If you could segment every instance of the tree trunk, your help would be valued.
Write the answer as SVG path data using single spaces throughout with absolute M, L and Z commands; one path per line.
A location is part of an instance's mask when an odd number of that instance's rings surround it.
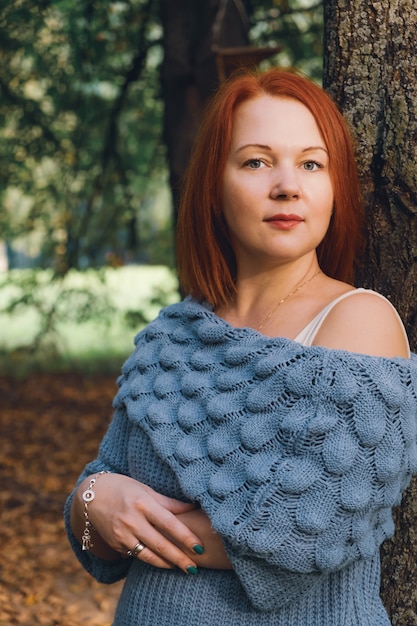
M 417 39 L 417 15 L 416 0 L 381 0 L 375 1 L 353 0 L 325 0 L 324 86 L 340 106 L 356 138 L 358 165 L 365 199 L 367 240 L 364 264 L 357 277 L 357 284 L 375 289 L 388 297 L 396 307 L 405 323 L 413 351 L 417 348 Z M 396 536 L 382 547 L 383 576 L 382 595 L 394 626 L 417 626 L 417 482 L 413 481 L 405 496 L 402 505 L 396 512 Z
M 213 42 L 213 27 L 222 0 L 160 0 L 160 12 L 164 35 L 164 56 L 161 79 L 164 103 L 164 142 L 167 147 L 171 186 L 174 208 L 174 222 L 176 215 L 180 182 L 189 158 L 204 106 L 219 84 L 216 62 L 216 56 L 212 48 Z M 225 46 L 243 46 L 249 42 L 245 24 L 235 2 L 224 3 L 226 8 L 221 24 L 220 43 Z

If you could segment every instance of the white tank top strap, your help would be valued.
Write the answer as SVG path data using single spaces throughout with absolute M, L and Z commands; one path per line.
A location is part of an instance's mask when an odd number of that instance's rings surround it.
M 311 346 L 321 326 L 325 320 L 328 314 L 333 308 L 337 304 L 341 301 L 350 296 L 362 293 L 371 293 L 383 299 L 390 304 L 398 319 L 403 330 L 406 341 L 408 346 L 408 339 L 404 325 L 398 313 L 393 305 L 382 295 L 375 291 L 363 288 L 358 288 L 347 292 L 338 297 L 321 310 L 317 316 L 311 320 L 299 334 L 293 340 L 305 346 Z

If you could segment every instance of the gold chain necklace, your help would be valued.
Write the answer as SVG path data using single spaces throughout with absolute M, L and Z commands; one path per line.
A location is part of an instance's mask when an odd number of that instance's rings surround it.
M 261 330 L 267 323 L 271 318 L 276 311 L 286 300 L 295 295 L 302 289 L 310 283 L 317 275 L 321 273 L 321 268 L 317 272 L 312 275 L 309 279 L 305 281 L 295 289 L 279 301 L 274 306 L 271 310 L 261 322 L 257 327 L 257 330 Z

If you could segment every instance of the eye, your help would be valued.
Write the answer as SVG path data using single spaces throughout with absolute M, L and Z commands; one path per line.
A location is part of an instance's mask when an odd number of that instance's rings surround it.
M 315 161 L 307 161 L 302 164 L 302 166 L 304 170 L 313 172 L 318 170 L 322 168 L 324 166 L 320 163 Z
M 252 169 L 259 169 L 264 165 L 262 161 L 259 159 L 248 159 L 244 164 L 244 166 L 249 168 Z

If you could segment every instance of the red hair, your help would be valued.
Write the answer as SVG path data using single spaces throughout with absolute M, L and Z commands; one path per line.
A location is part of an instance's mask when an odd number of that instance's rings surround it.
M 323 90 L 309 79 L 293 71 L 274 68 L 262 73 L 250 71 L 238 74 L 223 83 L 208 107 L 199 134 L 197 142 L 184 179 L 177 226 L 177 255 L 179 279 L 183 292 L 206 300 L 215 307 L 227 303 L 235 291 L 234 277 L 236 273 L 235 260 L 226 225 L 223 217 L 221 199 L 224 169 L 230 148 L 234 115 L 237 108 L 241 103 L 265 94 L 298 100 L 308 108 L 314 117 L 329 153 L 329 171 L 333 187 L 334 199 L 333 215 L 327 232 L 317 251 L 320 266 L 325 273 L 334 278 L 352 283 L 355 258 L 361 242 L 362 228 L 362 203 L 352 141 L 347 125 L 335 104 Z

